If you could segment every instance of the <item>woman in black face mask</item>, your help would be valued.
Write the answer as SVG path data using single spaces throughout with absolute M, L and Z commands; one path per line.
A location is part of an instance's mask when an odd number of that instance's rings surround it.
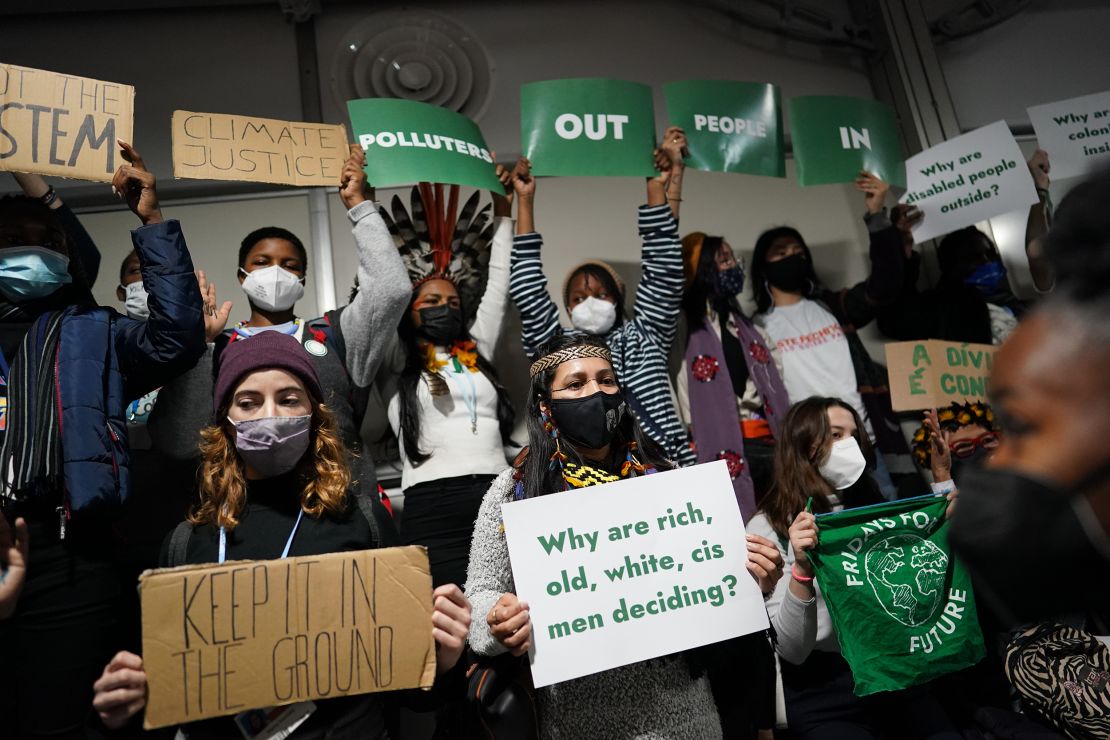
M 491 220 L 488 205 L 479 209 L 480 193 L 476 192 L 458 208 L 458 186 L 451 186 L 446 198 L 443 186 L 424 183 L 413 189 L 408 210 L 396 196 L 388 213 L 382 210 L 412 284 L 411 304 L 401 320 L 394 347 L 374 386 L 388 414 L 368 414 L 362 437 L 373 444 L 389 434 L 385 420 L 397 439 L 402 466 L 401 485 L 405 496 L 400 535 L 404 543 L 428 547 L 434 584 L 463 584 L 474 518 L 489 483 L 507 464 L 504 446 L 510 443 L 513 415 L 507 394 L 498 381 L 492 362 L 508 304 L 509 259 L 512 242 L 511 201 L 504 195 L 495 195 Z M 503 183 L 509 183 L 509 170 L 497 166 Z M 366 284 L 360 290 L 378 290 L 378 286 Z
M 891 408 L 885 368 L 873 362 L 856 331 L 874 319 L 879 308 L 896 300 L 902 282 L 906 258 L 901 235 L 889 219 L 884 203 L 889 185 L 868 172 L 861 172 L 855 184 L 864 195 L 867 211 L 864 218 L 869 233 L 871 272 L 869 278 L 851 287 L 838 290 L 826 289 L 815 273 L 810 250 L 798 231 L 787 226 L 770 229 L 759 236 L 752 259 L 751 282 L 757 309 L 754 320 L 768 335 L 782 355 L 783 380 L 790 398 L 797 400 L 813 396 L 838 397 L 849 403 L 863 421 L 862 429 L 883 454 L 906 455 L 905 464 L 909 466 L 908 451 Z M 887 500 L 897 495 L 882 453 L 872 474 Z
M 629 410 L 611 364 L 609 349 L 600 337 L 561 335 L 544 344 L 531 368 L 531 384 L 527 415 L 529 448 L 491 484 L 475 523 L 466 590 L 477 615 L 470 632 L 470 647 L 480 655 L 525 655 L 530 645 L 531 625 L 527 606 L 513 592 L 511 563 L 501 523 L 501 503 L 650 474 L 670 468 L 657 445 L 646 437 Z M 721 726 L 698 653 L 683 653 L 631 665 L 540 689 L 540 737 L 608 737 L 721 738 Z M 781 559 L 771 541 L 748 538 L 749 569 L 767 593 L 781 574 Z
M 974 576 L 977 601 L 1010 622 L 1025 622 L 1079 610 L 1100 618 L 1102 635 L 1110 610 L 1110 453 L 1110 393 L 1105 382 L 1110 372 L 1110 215 L 1110 171 L 1106 170 L 1074 188 L 1060 205 L 1046 245 L 1057 276 L 1054 294 L 1026 317 L 995 356 L 990 383 L 992 403 L 1004 433 L 1000 446 L 982 469 L 964 474 L 952 519 L 951 542 Z

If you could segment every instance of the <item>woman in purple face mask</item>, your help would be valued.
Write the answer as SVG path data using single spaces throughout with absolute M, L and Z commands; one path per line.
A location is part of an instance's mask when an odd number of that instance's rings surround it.
M 223 354 L 215 388 L 213 423 L 201 432 L 200 503 L 163 544 L 161 567 L 242 560 L 259 560 L 371 549 L 381 546 L 367 493 L 352 493 L 352 477 L 333 414 L 322 400 L 324 395 L 309 354 L 295 338 L 276 332 L 265 332 L 246 342 L 232 343 Z M 291 736 L 297 738 L 335 737 L 386 738 L 387 694 L 373 694 L 319 701 L 312 715 Z M 146 679 L 141 656 L 122 651 L 109 663 L 95 687 L 94 707 L 107 727 L 119 729 L 135 719 L 145 705 Z M 434 590 L 433 634 L 437 647 L 437 670 L 443 675 L 460 659 L 470 623 L 470 605 L 457 585 L 449 584 Z M 186 731 L 190 738 L 224 737 L 236 733 L 234 718 L 226 717 L 191 724 Z

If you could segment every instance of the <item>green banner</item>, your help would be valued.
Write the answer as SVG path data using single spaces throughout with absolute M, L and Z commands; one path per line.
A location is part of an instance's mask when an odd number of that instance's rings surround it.
M 521 87 L 521 120 L 523 152 L 531 161 L 533 174 L 555 176 L 651 176 L 655 174 L 652 152 L 656 145 L 653 101 L 650 88 L 644 84 L 608 79 L 567 79 L 530 83 Z
M 405 185 L 423 181 L 471 186 L 482 189 L 502 191 L 502 186 L 496 176 L 493 160 L 479 128 L 473 121 L 453 111 L 429 104 L 406 100 L 377 98 L 347 101 L 353 136 L 366 152 L 366 171 L 371 185 L 378 187 Z
M 845 659 L 851 667 L 857 696 L 912 687 L 975 664 L 985 655 L 969 575 L 950 552 L 947 539 L 946 498 L 926 496 L 818 516 L 819 545 L 809 554 Z
M 730 81 L 684 81 L 667 84 L 663 87 L 669 123 L 682 127 L 687 135 L 689 156 L 686 160 L 689 166 L 701 170 L 740 173 L 777 177 L 785 177 L 784 146 L 780 90 L 772 84 Z
M 861 170 L 867 170 L 894 186 L 905 187 L 905 166 L 894 111 L 888 106 L 875 100 L 847 97 L 823 96 L 810 96 L 791 99 L 789 108 L 793 150 L 799 182 L 803 186 L 852 182 Z

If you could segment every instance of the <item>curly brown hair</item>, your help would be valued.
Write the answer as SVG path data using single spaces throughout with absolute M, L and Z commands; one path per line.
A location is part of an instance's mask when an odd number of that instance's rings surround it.
M 201 430 L 200 502 L 187 516 L 194 525 L 207 524 L 231 530 L 236 527 L 247 502 L 247 487 L 243 463 L 236 450 L 232 424 L 227 419 L 227 408 L 223 407 L 216 418 L 225 420 Z M 345 511 L 351 479 L 346 450 L 339 435 L 333 414 L 327 406 L 312 399 L 312 447 L 296 466 L 295 473 L 305 483 L 300 496 L 302 510 L 314 519 L 326 514 L 339 515 Z

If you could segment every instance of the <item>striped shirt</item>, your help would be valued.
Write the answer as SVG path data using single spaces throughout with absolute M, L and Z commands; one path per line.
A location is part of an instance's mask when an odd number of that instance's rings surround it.
M 685 429 L 678 418 L 669 381 L 667 360 L 676 332 L 683 291 L 683 265 L 677 225 L 667 205 L 639 207 L 639 233 L 643 239 L 642 258 L 642 276 L 635 299 L 635 317 L 615 328 L 605 337 L 611 352 L 614 369 L 636 417 L 645 433 L 661 447 L 669 458 L 682 465 L 694 464 L 695 458 Z M 557 306 L 550 296 L 540 257 L 542 237 L 536 232 L 515 236 L 511 263 L 510 294 L 521 315 L 523 347 L 530 357 L 534 357 L 539 347 L 564 329 L 560 326 Z

